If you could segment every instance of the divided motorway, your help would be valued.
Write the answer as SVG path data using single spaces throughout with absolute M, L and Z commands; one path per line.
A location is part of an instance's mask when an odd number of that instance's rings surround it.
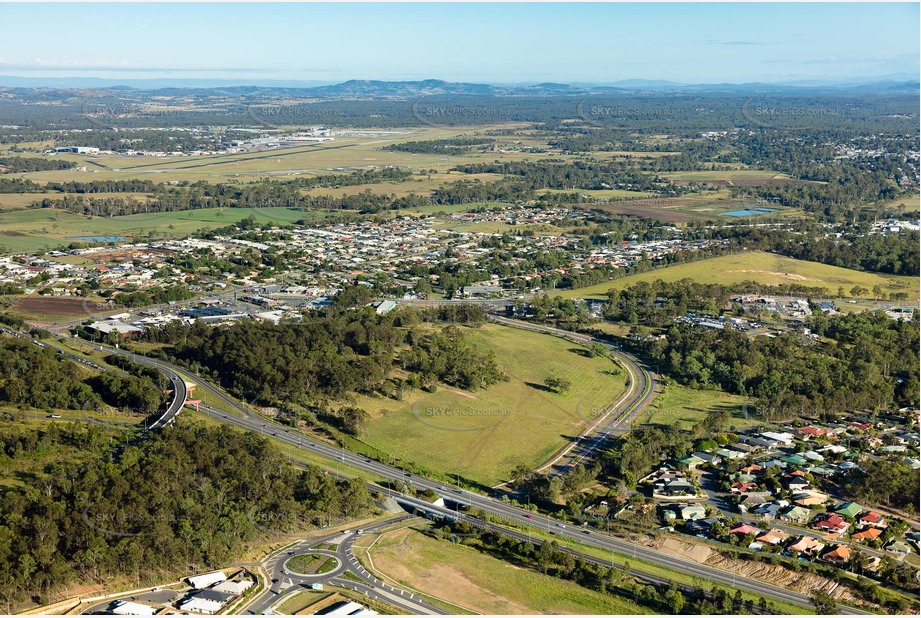
M 811 603 L 809 596 L 752 579 L 740 578 L 733 574 L 594 531 L 572 537 L 585 545 L 646 561 L 673 570 L 677 570 L 722 585 L 741 589 L 757 595 L 810 607 Z M 292 446 L 390 480 L 406 480 L 406 474 L 400 469 L 332 445 L 308 439 L 278 424 L 258 416 L 228 396 L 221 389 L 196 376 L 196 385 L 219 398 L 230 408 L 241 415 L 225 413 L 202 405 L 202 410 L 218 420 L 257 432 L 263 432 L 266 425 L 274 428 L 274 438 Z M 458 503 L 468 505 L 522 526 L 559 531 L 565 529 L 565 523 L 545 516 L 535 519 L 531 512 L 496 499 L 457 488 L 448 489 L 438 482 L 413 475 L 410 480 L 420 490 L 429 489 Z M 183 369 L 168 363 L 106 346 L 81 342 L 102 351 L 124 355 L 138 362 L 161 370 L 172 379 L 182 382 L 181 373 Z M 847 614 L 866 614 L 871 613 L 839 605 L 839 612 Z M 652 581 L 655 576 L 643 574 L 641 569 L 633 568 L 632 573 Z M 635 414 L 639 407 L 626 412 L 627 417 Z M 567 331 L 559 331 L 560 335 L 571 336 Z

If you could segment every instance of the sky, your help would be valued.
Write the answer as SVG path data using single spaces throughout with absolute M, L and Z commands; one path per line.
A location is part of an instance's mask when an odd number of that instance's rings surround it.
M 298 80 L 332 83 L 351 79 L 413 80 L 430 78 L 483 83 L 561 82 L 602 84 L 631 79 L 667 80 L 685 83 L 789 82 L 799 80 L 838 80 L 907 74 L 917 79 L 919 68 L 919 3 L 795 3 L 493 4 L 214 4 L 28 4 L 0 4 L 0 75 L 59 77 L 226 79 L 253 81 Z

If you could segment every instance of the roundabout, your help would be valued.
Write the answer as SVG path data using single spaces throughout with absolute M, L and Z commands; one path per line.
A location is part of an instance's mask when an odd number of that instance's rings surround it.
M 343 561 L 333 551 L 317 549 L 294 555 L 287 558 L 282 565 L 282 572 L 293 577 L 307 579 L 316 578 L 325 579 L 336 576 L 345 570 Z

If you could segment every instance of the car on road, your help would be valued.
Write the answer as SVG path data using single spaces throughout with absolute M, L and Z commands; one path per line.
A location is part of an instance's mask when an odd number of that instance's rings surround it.
M 589 535 L 591 532 L 588 530 L 582 530 L 582 534 Z
M 270 581 L 272 581 L 272 583 L 278 583 L 278 578 L 274 578 Z
M 558 523 L 555 525 L 559 528 L 564 528 L 566 527 L 565 524 L 559 523 Z
M 442 486 L 437 486 L 438 490 L 445 491 L 446 489 L 446 488 Z
M 49 413 L 48 418 L 55 419 L 60 419 L 62 418 L 61 415 L 55 414 L 50 414 Z
M 525 518 L 530 519 L 534 518 L 532 517 L 534 516 L 530 514 L 526 514 L 525 517 Z

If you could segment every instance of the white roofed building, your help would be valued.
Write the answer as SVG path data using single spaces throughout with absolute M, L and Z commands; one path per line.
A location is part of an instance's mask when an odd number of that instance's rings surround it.
M 192 588 L 199 589 L 203 589 L 217 583 L 225 581 L 227 578 L 223 572 L 219 571 L 216 572 L 208 573 L 187 578 Z

